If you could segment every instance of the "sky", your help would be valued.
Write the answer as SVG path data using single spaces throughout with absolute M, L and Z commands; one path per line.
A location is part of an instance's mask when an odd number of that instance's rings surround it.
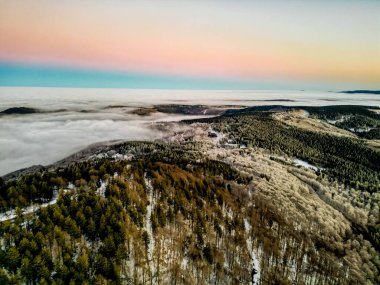
M 340 0 L 291 1 L 175 0 L 135 1 L 71 0 L 59 1 L 55 0 L 13 1 L 0 0 L 0 86 L 120 87 L 135 88 L 234 89 L 380 89 L 380 1 L 366 1 Z

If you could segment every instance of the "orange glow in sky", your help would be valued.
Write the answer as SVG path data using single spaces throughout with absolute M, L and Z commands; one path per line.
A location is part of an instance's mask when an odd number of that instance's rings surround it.
M 37 0 L 33 1 L 0 1 L 0 61 L 34 64 L 46 64 L 73 67 L 128 71 L 157 74 L 247 79 L 257 78 L 350 82 L 357 82 L 363 86 L 380 86 L 380 5 L 378 1 L 294 1 L 269 1 L 265 4 L 255 1 L 118 1 L 54 1 Z

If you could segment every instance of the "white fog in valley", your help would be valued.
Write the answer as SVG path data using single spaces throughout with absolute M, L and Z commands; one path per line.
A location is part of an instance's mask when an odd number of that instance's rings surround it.
M 167 90 L 147 90 L 80 88 L 36 88 L 0 87 L 0 112 L 15 107 L 23 107 L 37 109 L 36 113 L 30 114 L 0 114 L 0 176 L 19 169 L 39 164 L 44 165 L 52 163 L 86 147 L 92 143 L 117 139 L 130 140 L 153 140 L 164 135 L 150 128 L 151 122 L 178 120 L 186 118 L 194 118 L 203 116 L 167 114 L 157 112 L 142 116 L 130 113 L 138 107 L 150 107 L 157 104 L 176 104 L 187 105 L 198 104 L 219 106 L 224 105 L 248 106 L 259 105 L 288 105 L 299 106 L 306 105 L 310 106 L 333 105 L 361 105 L 380 106 L 380 96 L 368 94 L 345 94 L 329 92 L 293 91 L 265 91 Z

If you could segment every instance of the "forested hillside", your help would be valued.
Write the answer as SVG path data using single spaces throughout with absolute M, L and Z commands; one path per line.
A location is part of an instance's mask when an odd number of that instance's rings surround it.
M 316 107 L 306 106 L 295 106 L 291 107 L 287 106 L 271 105 L 267 105 L 263 106 L 257 106 L 236 110 L 229 110 L 225 112 L 226 116 L 258 113 L 261 112 L 273 112 L 297 110 L 301 109 L 310 114 L 310 117 L 322 120 L 353 133 L 361 138 L 370 139 L 380 139 L 379 132 L 380 134 L 380 110 L 378 107 L 374 107 L 350 105 L 343 105 L 321 106 Z
M 322 166 L 331 177 L 350 185 L 373 192 L 380 190 L 380 151 L 371 148 L 363 142 L 358 139 L 349 138 L 337 136 L 291 127 L 281 122 L 276 121 L 271 117 L 272 112 L 251 112 L 242 114 L 230 115 L 208 119 L 196 120 L 200 122 L 212 123 L 212 128 L 219 132 L 226 133 L 232 143 L 242 144 L 253 147 L 259 147 L 267 149 L 275 153 L 285 153 L 290 156 L 301 158 L 314 164 Z
M 0 284 L 380 284 L 379 228 L 379 151 L 354 138 L 314 132 L 290 126 L 274 119 L 271 112 L 235 114 L 177 125 L 173 143 L 128 142 L 105 147 L 92 148 L 89 156 L 77 156 L 77 161 L 67 160 L 29 173 L 7 177 L 0 181 Z M 312 170 L 294 165 L 292 158 L 302 159 L 316 166 Z

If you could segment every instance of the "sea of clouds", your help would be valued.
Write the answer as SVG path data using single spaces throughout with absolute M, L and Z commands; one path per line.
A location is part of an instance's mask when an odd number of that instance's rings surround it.
M 144 117 L 129 113 L 134 109 L 140 106 L 151 106 L 155 104 L 172 104 L 251 105 L 277 104 L 288 105 L 315 105 L 352 104 L 379 105 L 378 96 L 372 95 L 366 95 L 362 97 L 323 92 L 299 92 L 239 91 L 141 90 L 107 89 L 31 88 L 0 87 L 0 112 L 13 107 L 26 107 L 38 109 L 40 113 L 30 114 L 8 115 L 0 116 L 0 176 L 16 170 L 34 165 L 46 165 L 52 163 L 80 150 L 93 143 L 111 140 L 153 140 L 165 135 L 151 128 L 152 122 L 163 121 L 176 121 L 194 116 L 155 113 Z M 277 99 L 290 101 L 276 101 Z

